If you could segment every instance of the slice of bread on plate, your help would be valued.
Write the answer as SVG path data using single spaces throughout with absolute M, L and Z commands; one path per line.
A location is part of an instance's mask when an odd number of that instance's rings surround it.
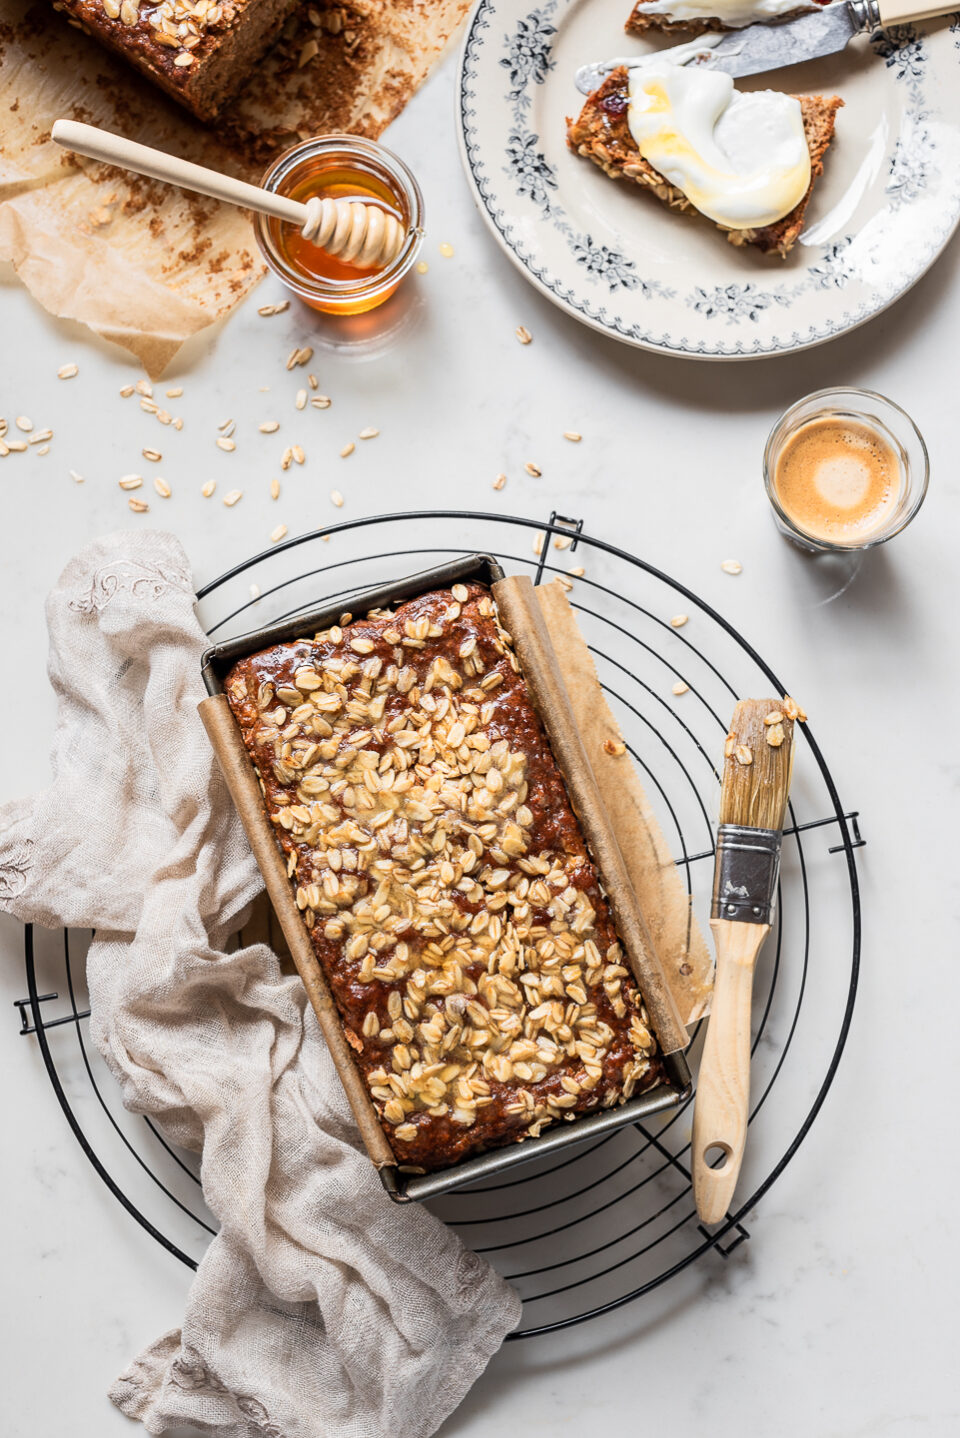
M 673 209 L 698 213 L 690 200 L 658 172 L 640 154 L 627 122 L 629 99 L 628 70 L 618 66 L 587 99 L 577 119 L 567 118 L 567 143 L 574 152 L 595 162 L 610 178 L 631 180 Z M 814 186 L 823 169 L 823 159 L 833 137 L 836 114 L 844 103 L 838 96 L 801 95 L 796 97 L 801 105 L 804 129 L 811 160 L 811 182 L 804 196 L 795 208 L 777 222 L 757 229 L 721 229 L 729 242 L 737 246 L 754 245 L 764 253 L 788 254 L 803 229 L 805 212 Z
M 650 12 L 650 0 L 637 0 L 627 20 L 624 28 L 628 34 L 643 35 L 652 30 L 667 34 L 675 33 L 695 36 L 712 31 L 725 31 L 742 27 L 731 25 L 721 17 L 708 15 L 710 0 L 704 0 L 705 14 L 700 17 L 673 18 L 661 12 Z M 796 8 L 773 17 L 756 16 L 759 22 L 767 18 L 770 23 L 778 23 L 794 19 L 812 9 L 816 8 L 816 4 L 797 3 Z M 817 0 L 817 3 L 826 3 L 826 0 Z

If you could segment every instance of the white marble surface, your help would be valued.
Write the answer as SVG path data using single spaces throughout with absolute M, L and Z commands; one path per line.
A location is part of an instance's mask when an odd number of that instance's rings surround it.
M 293 533 L 333 518 L 329 490 L 343 490 L 343 517 L 400 507 L 473 506 L 542 517 L 554 506 L 648 558 L 720 607 L 805 699 L 845 800 L 860 808 L 869 845 L 860 855 L 865 927 L 863 980 L 848 1050 L 823 1112 L 794 1163 L 750 1219 L 752 1237 L 727 1264 L 708 1262 L 649 1299 L 552 1340 L 509 1345 L 443 1431 L 450 1438 L 516 1431 L 531 1436 L 646 1430 L 801 1438 L 944 1438 L 960 1430 L 955 1368 L 957 1150 L 948 1113 L 958 1077 L 951 1022 L 957 1003 L 956 547 L 960 526 L 957 468 L 956 334 L 960 319 L 960 250 L 955 243 L 904 302 L 857 333 L 799 357 L 726 367 L 657 358 L 603 341 L 540 300 L 498 252 L 475 214 L 460 172 L 453 130 L 453 65 L 448 61 L 388 137 L 422 178 L 429 212 L 428 274 L 417 281 L 408 326 L 377 351 L 333 350 L 304 311 L 261 320 L 255 305 L 281 296 L 271 281 L 237 315 L 174 363 L 163 384 L 184 384 L 182 434 L 162 429 L 116 391 L 137 372 L 121 355 L 40 311 L 9 275 L 2 290 L 2 412 L 56 428 L 51 453 L 0 461 L 0 613 L 8 678 L 0 798 L 45 782 L 53 706 L 44 675 L 43 596 L 76 546 L 103 531 L 158 522 L 181 536 L 201 582 L 260 547 L 281 519 Z M 189 1275 L 125 1216 L 94 1175 L 67 1129 L 44 1077 L 35 1040 L 16 1038 L 12 1001 L 24 992 L 20 931 L 8 920 L 0 926 L 3 1283 L 0 1414 L 6 1438 L 58 1433 L 100 1438 L 129 1431 L 104 1398 L 107 1383 L 141 1345 L 178 1321 Z M 777 411 L 806 391 L 840 381 L 886 391 L 913 413 L 929 441 L 933 475 L 928 503 L 910 532 L 866 561 L 846 590 L 777 538 L 759 480 L 762 442 Z M 116 478 L 144 468 L 142 445 L 159 446 L 174 498 L 153 501 L 149 518 L 130 515 Z M 292 345 L 310 340 L 330 411 L 296 415 L 285 359 Z M 280 438 L 257 435 L 251 422 L 276 414 L 309 461 L 286 475 L 278 504 L 267 495 Z M 232 415 L 247 428 L 233 456 L 214 448 L 215 426 Z M 341 461 L 339 446 L 369 423 L 382 434 Z M 218 497 L 235 484 L 246 493 L 229 511 Z M 745 565 L 735 581 L 718 567 L 730 555 Z M 60 383 L 55 369 L 73 359 L 80 377 Z M 206 477 L 219 481 L 214 502 L 198 493 Z M 526 349 L 512 335 L 522 322 L 535 336 Z M 584 432 L 579 447 L 560 438 L 565 427 Z M 500 469 L 510 476 L 502 493 L 489 486 Z M 523 474 L 528 458 L 543 468 L 540 480 Z

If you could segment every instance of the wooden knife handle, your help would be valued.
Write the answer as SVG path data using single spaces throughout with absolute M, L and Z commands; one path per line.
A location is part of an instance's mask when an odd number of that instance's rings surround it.
M 694 1111 L 692 1150 L 693 1187 L 698 1215 L 707 1224 L 721 1223 L 729 1208 L 740 1171 L 745 1144 L 749 1106 L 749 1085 L 752 987 L 756 957 L 769 931 L 769 926 L 718 919 L 711 921 L 717 952 L 717 966 L 710 1017 L 698 1075 Z M 711 1167 L 707 1155 L 715 1159 L 719 1149 L 724 1156 L 718 1167 Z
M 882 27 L 910 23 L 953 13 L 958 9 L 956 3 L 930 5 L 927 0 L 879 0 L 879 9 Z

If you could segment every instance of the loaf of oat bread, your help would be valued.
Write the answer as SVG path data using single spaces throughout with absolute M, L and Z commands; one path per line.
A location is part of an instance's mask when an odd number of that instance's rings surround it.
M 283 22 L 293 10 L 298 0 L 162 0 L 158 5 L 135 0 L 55 0 L 53 6 L 110 49 L 123 57 L 200 119 L 211 122 L 242 87 L 258 61 L 278 37 Z
M 657 1047 L 565 788 L 489 589 L 472 583 L 426 594 L 405 604 L 245 658 L 227 674 L 225 691 L 261 783 L 265 804 L 317 957 L 335 1000 L 354 1058 L 398 1162 L 425 1170 L 444 1168 L 479 1151 L 539 1134 L 550 1123 L 621 1103 L 663 1077 Z
M 621 66 L 610 73 L 597 90 L 588 97 L 577 120 L 567 118 L 567 142 L 572 150 L 599 165 L 610 178 L 631 180 L 673 209 L 697 213 L 694 205 L 641 156 L 628 125 L 629 87 L 627 68 Z M 793 210 L 773 224 L 761 228 L 728 230 L 718 225 L 729 242 L 737 246 L 752 244 L 765 253 L 787 254 L 802 231 L 806 209 L 816 180 L 823 171 L 823 159 L 833 137 L 836 113 L 843 104 L 841 98 L 805 95 L 796 97 L 801 104 L 804 128 L 811 158 L 811 180 L 805 196 Z

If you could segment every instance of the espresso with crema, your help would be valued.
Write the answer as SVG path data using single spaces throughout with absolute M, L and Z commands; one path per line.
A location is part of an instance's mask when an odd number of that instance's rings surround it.
M 777 460 L 773 480 L 779 503 L 797 527 L 814 538 L 837 544 L 863 543 L 887 524 L 898 504 L 902 483 L 901 461 L 892 445 L 871 425 L 844 415 L 820 417 L 799 427 L 784 443 Z

